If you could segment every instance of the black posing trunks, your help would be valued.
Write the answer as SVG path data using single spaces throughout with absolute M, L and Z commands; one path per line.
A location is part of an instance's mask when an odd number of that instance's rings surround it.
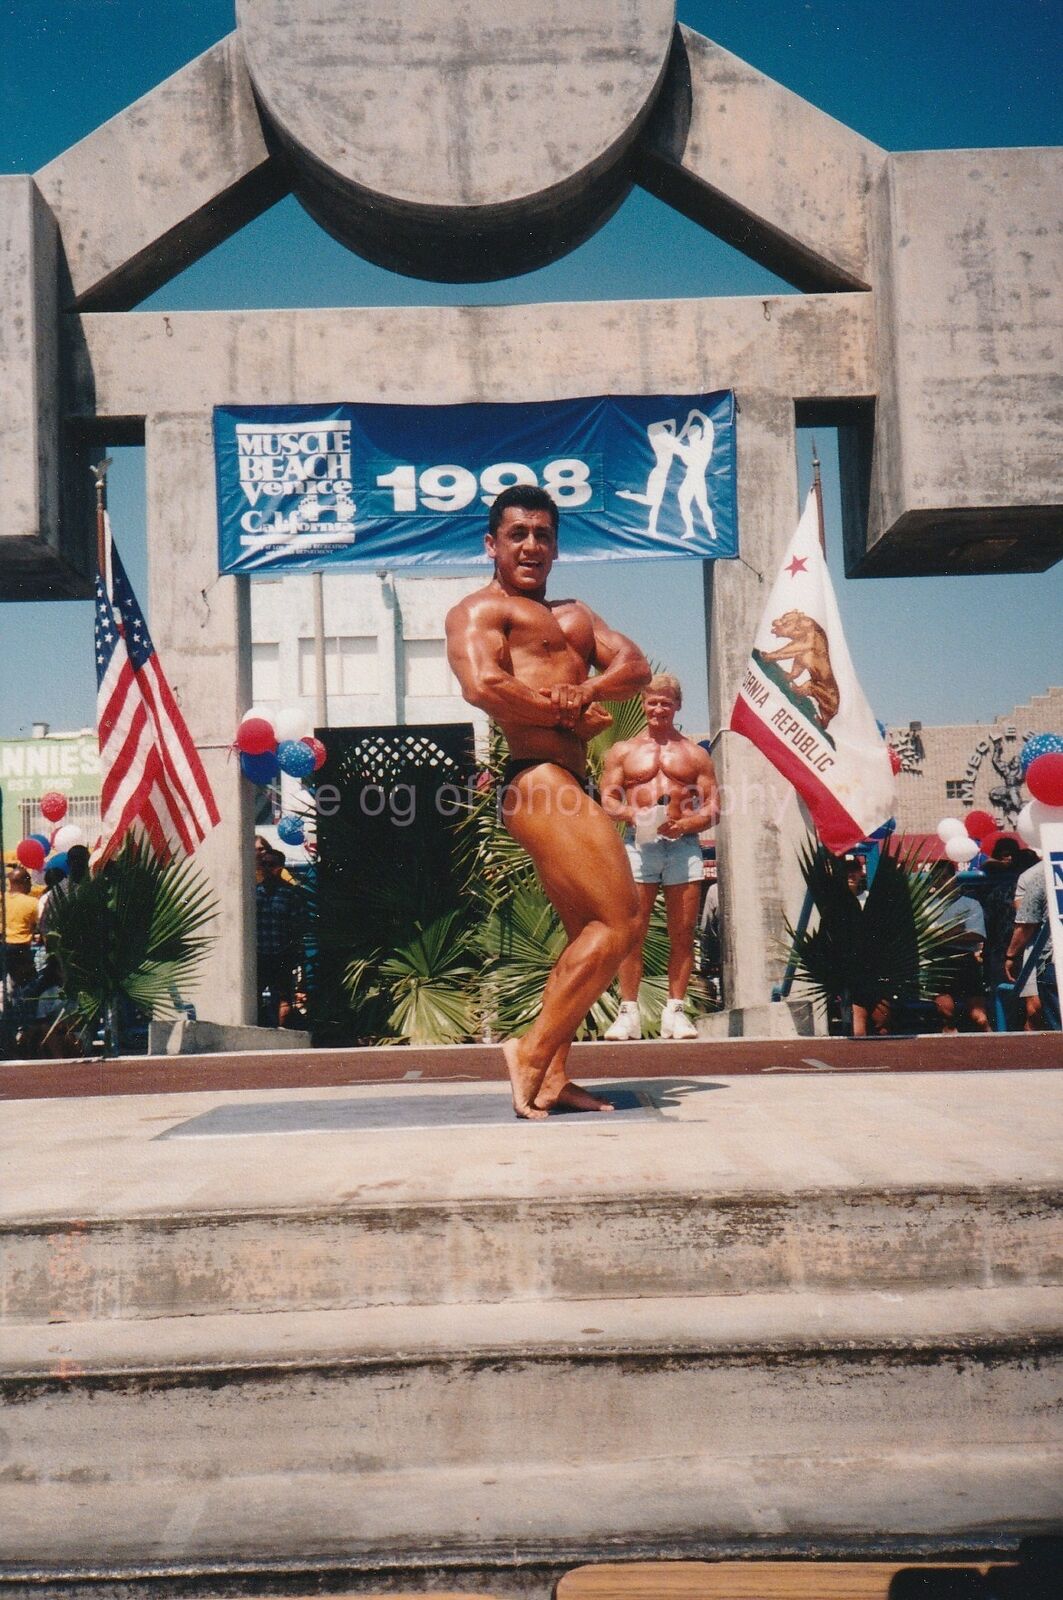
M 588 796 L 597 802 L 599 798 L 597 788 L 590 774 L 580 776 L 563 764 L 546 758 L 508 758 L 504 765 L 498 788 L 499 809 L 503 808 L 506 793 L 517 776 L 527 770 L 543 765 L 553 765 L 569 772 Z

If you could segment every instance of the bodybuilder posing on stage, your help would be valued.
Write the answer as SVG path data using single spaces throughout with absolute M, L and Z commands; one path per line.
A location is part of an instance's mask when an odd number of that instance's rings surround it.
M 641 651 L 577 600 L 547 601 L 546 582 L 557 552 L 557 507 L 546 490 L 520 485 L 503 491 L 492 504 L 485 546 L 495 565 L 493 581 L 455 606 L 447 616 L 448 657 L 467 701 L 491 715 L 507 738 L 510 755 L 502 780 L 502 812 L 508 831 L 529 853 L 570 940 L 545 985 L 540 1014 L 526 1035 L 503 1044 L 517 1116 L 542 1120 L 553 1105 L 599 1112 L 613 1108 L 568 1080 L 564 1065 L 576 1028 L 632 950 L 640 934 L 639 904 L 628 861 L 614 825 L 587 791 L 586 743 L 611 721 L 599 701 L 627 698 L 647 685 L 651 671 Z

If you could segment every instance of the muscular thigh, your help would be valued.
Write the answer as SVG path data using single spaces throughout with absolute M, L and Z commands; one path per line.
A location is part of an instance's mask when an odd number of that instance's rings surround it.
M 599 920 L 608 922 L 637 913 L 638 903 L 630 868 L 616 828 L 600 807 L 588 797 L 572 775 L 557 767 L 545 764 L 520 774 L 512 786 L 514 803 L 504 811 L 508 831 L 531 855 L 548 895 L 567 925 Z
M 665 885 L 664 890 L 668 927 L 671 934 L 693 930 L 700 901 L 700 882 Z

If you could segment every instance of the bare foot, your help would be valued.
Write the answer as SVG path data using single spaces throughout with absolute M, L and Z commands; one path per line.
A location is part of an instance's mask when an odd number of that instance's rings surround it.
M 536 1106 L 534 1100 L 541 1087 L 542 1075 L 526 1068 L 519 1058 L 519 1040 L 513 1039 L 503 1042 L 502 1049 L 511 1083 L 514 1113 L 519 1117 L 529 1120 L 545 1120 L 548 1115 L 547 1111 Z
M 537 1108 L 549 1110 L 555 1106 L 560 1106 L 575 1111 L 612 1112 L 616 1109 L 612 1103 L 596 1096 L 570 1080 L 565 1080 L 559 1089 L 551 1089 L 547 1098 L 547 1091 L 541 1090 L 534 1103 Z

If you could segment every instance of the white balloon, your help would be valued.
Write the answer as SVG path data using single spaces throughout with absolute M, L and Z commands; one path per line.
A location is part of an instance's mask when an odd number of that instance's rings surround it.
M 279 742 L 285 740 L 298 740 L 313 732 L 313 716 L 298 707 L 287 707 L 278 711 L 272 723 Z
M 949 859 L 958 864 L 965 864 L 974 858 L 978 853 L 978 844 L 965 835 L 961 838 L 957 836 L 950 837 L 945 844 L 945 853 Z
M 1031 827 L 1040 835 L 1041 828 L 1047 824 L 1056 824 L 1063 823 L 1063 806 L 1053 806 L 1037 800 L 1029 802 L 1030 819 Z M 1036 848 L 1043 848 L 1039 836 Z
M 1037 803 L 1031 800 L 1025 804 L 1020 811 L 1015 824 L 1015 830 L 1024 844 L 1034 849 L 1039 849 L 1039 822 L 1035 822 L 1032 815 L 1033 806 Z
M 76 845 L 83 844 L 85 837 L 83 829 L 78 824 L 67 824 L 58 830 L 52 844 L 52 851 L 57 852 L 65 851 Z
M 965 825 L 959 819 L 948 817 L 941 820 L 936 830 L 939 838 L 944 844 L 951 838 L 967 837 Z
M 251 719 L 260 719 L 268 723 L 276 734 L 275 719 L 274 714 L 267 710 L 257 706 L 253 706 L 244 715 L 241 719 L 241 725 Z

